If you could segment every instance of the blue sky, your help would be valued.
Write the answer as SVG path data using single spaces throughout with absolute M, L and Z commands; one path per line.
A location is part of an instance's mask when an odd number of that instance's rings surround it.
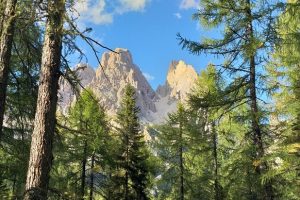
M 186 50 L 182 50 L 175 35 L 178 33 L 187 38 L 197 41 L 203 36 L 209 33 L 201 29 L 197 22 L 192 20 L 192 14 L 195 13 L 198 5 L 198 0 L 84 0 L 84 2 L 78 3 L 75 7 L 78 11 L 80 15 L 78 24 L 81 28 L 90 27 L 93 29 L 91 36 L 105 45 L 113 49 L 119 47 L 129 49 L 133 56 L 134 61 L 140 68 L 142 72 L 147 74 L 149 82 L 155 90 L 157 85 L 165 82 L 169 64 L 173 60 L 184 60 L 185 62 L 194 66 L 197 72 L 204 68 L 209 62 L 213 61 L 213 57 L 207 57 L 203 55 L 198 56 L 192 55 Z M 86 52 L 89 64 L 94 67 L 98 66 L 97 61 L 88 46 L 81 41 L 78 41 L 78 45 Z M 100 54 L 104 51 L 100 49 Z

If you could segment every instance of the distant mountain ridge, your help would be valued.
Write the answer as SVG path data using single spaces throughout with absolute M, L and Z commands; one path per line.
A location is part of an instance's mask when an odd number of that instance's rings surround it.
M 137 105 L 141 108 L 140 117 L 142 121 L 146 123 L 156 124 L 163 123 L 168 113 L 176 110 L 176 106 L 179 99 L 185 99 L 188 92 L 189 92 L 197 78 L 197 74 L 193 67 L 184 63 L 184 61 L 172 61 L 170 65 L 165 84 L 158 87 L 156 91 L 154 91 L 146 79 L 137 65 L 135 65 L 131 54 L 129 50 L 121 48 L 114 49 L 118 54 L 111 52 L 106 52 L 102 55 L 101 64 L 103 68 L 99 67 L 95 70 L 90 66 L 86 64 L 78 64 L 76 68 L 80 68 L 77 72 L 77 74 L 82 86 L 92 89 L 99 100 L 102 106 L 104 106 L 108 113 L 113 115 L 116 114 L 121 102 L 124 89 L 127 83 L 130 83 L 136 90 Z M 69 107 L 74 100 L 75 96 L 69 84 L 65 81 L 60 81 L 60 98 L 59 105 L 60 109 L 65 110 Z

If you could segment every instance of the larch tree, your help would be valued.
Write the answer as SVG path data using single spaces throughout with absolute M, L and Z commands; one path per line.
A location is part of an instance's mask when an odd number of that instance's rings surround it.
M 49 0 L 47 3 L 47 12 L 48 16 L 47 18 L 45 34 L 42 57 L 40 78 L 39 83 L 38 95 L 36 112 L 30 152 L 30 156 L 26 184 L 25 199 L 47 199 L 47 195 L 49 179 L 49 175 L 52 163 L 52 145 L 55 127 L 55 117 L 57 101 L 58 83 L 60 75 L 61 55 L 62 45 L 63 27 L 65 8 L 65 0 Z
M 0 90 L 0 139 L 2 135 L 2 129 L 4 117 L 5 107 L 6 94 L 8 78 L 11 56 L 12 45 L 13 43 L 14 29 L 16 18 L 16 12 L 15 14 L 16 8 L 17 0 L 8 0 L 4 1 L 4 0 L 0 2 L 1 3 L 0 12 L 0 30 L 1 28 L 0 35 Z
M 222 91 L 223 82 L 217 71 L 213 64 L 209 64 L 206 70 L 202 71 L 198 78 L 194 87 L 189 95 L 188 103 L 192 110 L 196 110 L 201 113 L 204 121 L 204 125 L 208 136 L 210 136 L 207 142 L 211 143 L 211 148 L 207 151 L 212 155 L 213 163 L 213 168 L 212 170 L 214 174 L 213 182 L 214 180 L 214 200 L 222 200 L 222 188 L 220 182 L 219 168 L 220 164 L 220 159 L 218 153 L 218 145 L 219 141 L 218 126 L 219 116 L 222 112 L 222 106 L 218 106 L 218 101 L 223 100 L 222 97 L 223 89 Z
M 156 179 L 157 199 L 195 199 L 200 198 L 205 199 L 209 199 L 213 197 L 213 190 L 210 184 L 213 180 L 211 179 L 212 175 L 212 162 L 206 160 L 212 160 L 211 154 L 208 155 L 207 149 L 210 149 L 208 141 L 210 136 L 204 131 L 205 123 L 203 114 L 194 108 L 191 107 L 180 102 L 178 103 L 176 112 L 169 114 L 166 123 L 154 126 L 153 129 L 156 138 L 154 142 L 155 151 L 160 161 L 161 168 L 159 173 L 160 177 Z
M 99 62 L 95 45 L 98 47 L 104 48 L 114 52 L 112 49 L 104 46 L 95 40 L 85 35 L 91 31 L 90 27 L 81 32 L 76 24 L 77 17 L 71 14 L 77 11 L 74 10 L 75 1 L 71 0 L 50 0 L 37 2 L 38 6 L 36 10 L 42 12 L 37 16 L 45 17 L 46 20 L 44 34 L 44 41 L 43 45 L 41 67 L 39 81 L 39 85 L 34 125 L 31 144 L 29 164 L 27 175 L 26 186 L 25 199 L 32 199 L 39 198 L 46 199 L 49 180 L 49 173 L 51 168 L 53 156 L 52 155 L 53 140 L 56 121 L 56 114 L 58 86 L 59 78 L 63 76 L 77 91 L 80 84 L 75 72 L 70 69 L 67 56 L 76 52 L 80 53 L 80 57 L 85 55 L 76 44 L 75 37 L 81 37 L 91 48 Z M 64 52 L 61 51 L 64 46 Z
M 94 184 L 94 177 L 93 170 L 96 160 L 104 166 L 103 160 L 96 159 L 97 157 L 101 157 L 106 158 L 106 152 L 103 146 L 106 146 L 104 141 L 109 138 L 108 135 L 109 131 L 108 126 L 103 108 L 99 106 L 99 103 L 91 90 L 84 90 L 75 105 L 71 109 L 69 118 L 71 127 L 76 129 L 79 133 L 77 133 L 77 144 L 80 150 L 82 148 L 81 159 L 81 175 L 80 198 L 84 199 L 86 191 L 86 181 L 88 176 L 87 172 L 88 160 L 89 158 L 91 160 L 90 185 L 89 183 L 90 189 L 89 198 L 93 198 Z
M 158 127 L 159 132 L 158 137 L 158 147 L 160 147 L 158 153 L 162 159 L 166 169 L 161 174 L 169 174 L 169 172 L 175 171 L 175 173 L 171 175 L 172 178 L 166 176 L 165 179 L 169 181 L 166 182 L 174 182 L 174 188 L 170 188 L 173 194 L 175 194 L 179 200 L 183 200 L 186 199 L 188 191 L 186 177 L 187 177 L 186 160 L 186 152 L 188 148 L 187 145 L 188 141 L 186 140 L 187 136 L 186 126 L 187 118 L 187 112 L 182 103 L 178 103 L 177 110 L 175 113 L 169 114 L 167 123 Z M 169 145 L 168 149 L 165 145 Z M 171 167 L 166 167 L 170 165 Z M 175 196 L 172 197 L 175 198 Z
M 112 147 L 110 145 L 113 140 L 110 135 L 109 124 L 104 109 L 100 106 L 96 97 L 90 89 L 85 89 L 77 99 L 74 105 L 72 105 L 66 117 L 60 116 L 58 121 L 59 133 L 60 137 L 55 148 L 55 155 L 57 155 L 54 162 L 51 185 L 56 188 L 61 188 L 61 192 L 69 193 L 69 198 L 84 199 L 88 197 L 90 199 L 94 199 L 95 193 L 105 189 L 102 184 L 107 178 L 104 178 L 100 181 L 99 175 L 106 177 L 106 168 L 113 157 L 110 151 Z M 88 188 L 90 193 L 87 195 Z
M 289 0 L 286 8 L 279 18 L 277 23 L 278 25 L 278 33 L 280 40 L 276 45 L 276 50 L 273 56 L 273 63 L 268 66 L 268 70 L 271 75 L 271 85 L 274 89 L 272 92 L 272 96 L 274 100 L 274 106 L 272 116 L 273 117 L 271 127 L 277 136 L 276 145 L 276 151 L 273 152 L 273 158 L 279 162 L 280 164 L 266 175 L 266 179 L 275 177 L 280 178 L 280 181 L 276 182 L 280 190 L 280 197 L 284 199 L 299 199 L 300 197 L 299 189 L 300 185 L 299 181 L 295 181 L 299 175 L 299 168 L 300 162 L 299 158 L 300 148 L 300 79 L 299 71 L 300 67 L 300 24 L 299 26 L 300 18 L 300 0 Z M 290 182 L 295 182 L 289 187 L 285 186 Z
M 0 32 L 0 36 L 2 33 L 2 31 L 3 27 L 2 29 L 3 25 L 4 19 L 5 14 L 4 14 L 6 6 L 6 0 L 0 0 L 0 28 L 1 26 Z
M 229 1 L 223 1 L 201 0 L 199 11 L 193 17 L 201 22 L 202 25 L 209 28 L 214 28 L 218 27 L 223 29 L 221 36 L 217 39 L 205 39 L 199 42 L 190 41 L 178 35 L 182 47 L 186 48 L 195 54 L 206 53 L 221 56 L 226 60 L 219 67 L 223 69 L 229 80 L 234 80 L 233 82 L 236 86 L 227 91 L 231 95 L 237 92 L 242 88 L 246 88 L 245 93 L 236 97 L 232 102 L 222 102 L 221 104 L 236 106 L 239 105 L 247 104 L 249 108 L 249 113 L 248 117 L 250 133 L 254 149 L 252 158 L 258 178 L 267 172 L 269 168 L 268 164 L 263 159 L 266 154 L 267 143 L 264 140 L 268 137 L 262 129 L 263 116 L 259 104 L 260 98 L 258 93 L 266 92 L 265 84 L 261 81 L 264 74 L 264 68 L 267 63 L 269 53 L 271 52 L 277 37 L 276 31 L 274 26 L 280 9 L 285 5 L 279 2 L 267 1 L 258 2 L 249 0 Z M 255 192 L 262 198 L 267 199 L 274 199 L 274 189 L 272 185 L 272 181 L 268 180 L 261 185 L 261 188 Z
M 282 110 L 290 109 L 288 110 L 291 115 L 291 126 L 293 134 L 294 139 L 290 138 L 292 143 L 293 139 L 295 143 L 300 143 L 300 102 L 299 104 L 300 96 L 300 76 L 298 72 L 300 65 L 300 36 L 299 38 L 300 30 L 299 20 L 300 14 L 299 10 L 300 8 L 300 1 L 296 0 L 289 0 L 288 3 L 289 3 L 284 13 L 280 17 L 278 21 L 279 37 L 280 35 L 281 41 L 277 45 L 277 51 L 274 56 L 275 58 L 279 59 L 281 69 L 277 68 L 280 75 L 290 84 L 286 85 L 285 84 L 281 85 L 281 91 L 287 92 L 284 96 L 288 95 L 289 91 L 292 94 L 286 98 L 282 98 L 283 101 L 288 100 L 285 102 L 286 108 L 282 108 Z M 300 151 L 300 147 L 298 147 L 298 152 Z M 277 100 L 281 101 L 279 98 Z
M 4 198 L 18 198 L 23 195 L 29 154 L 30 136 L 33 129 L 33 123 L 36 105 L 38 82 L 38 76 L 40 68 L 41 54 L 41 48 L 42 44 L 41 37 L 42 34 L 39 26 L 35 23 L 36 18 L 32 17 L 36 14 L 31 1 L 18 1 L 15 10 L 15 26 L 13 33 L 9 33 L 13 36 L 10 61 L 9 64 L 5 103 L 5 125 L 2 129 L 2 133 L 0 153 L 2 158 L 0 162 L 0 170 L 3 176 L 1 178 L 8 189 L 5 195 L 0 195 Z M 0 7 L 6 6 L 3 0 Z

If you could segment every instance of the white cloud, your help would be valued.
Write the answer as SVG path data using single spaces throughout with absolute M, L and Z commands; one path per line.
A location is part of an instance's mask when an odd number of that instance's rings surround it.
M 145 78 L 149 81 L 151 81 L 155 79 L 155 77 L 147 73 L 144 72 L 142 73 Z
M 199 0 L 182 0 L 179 7 L 181 8 L 179 9 L 190 9 L 194 8 L 195 9 L 199 7 Z
M 134 12 L 143 11 L 148 3 L 151 1 L 149 0 L 119 0 L 115 3 L 111 3 L 111 1 L 109 0 L 78 0 L 75 4 L 74 8 L 77 12 L 78 13 L 79 23 L 84 23 L 88 22 L 93 23 L 99 25 L 112 23 L 115 16 L 115 15 L 119 15 L 128 12 Z M 109 10 L 107 4 L 107 3 L 109 3 Z
M 143 11 L 146 5 L 150 0 L 119 0 L 120 5 L 117 7 L 116 11 L 122 14 L 122 13 L 132 11 Z
M 183 16 L 179 13 L 175 13 L 173 14 L 177 19 L 181 19 L 182 17 Z
M 78 0 L 74 7 L 77 12 L 78 12 L 79 16 L 79 20 L 82 21 L 87 22 L 91 22 L 95 24 L 108 24 L 113 22 L 113 13 L 109 13 L 105 11 L 106 4 L 105 0 L 96 0 L 98 1 L 90 0 L 80 0 L 79 2 Z

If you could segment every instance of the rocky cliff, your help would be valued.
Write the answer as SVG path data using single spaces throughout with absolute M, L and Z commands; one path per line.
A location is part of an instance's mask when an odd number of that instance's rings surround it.
M 96 70 L 85 64 L 79 64 L 75 69 L 82 86 L 92 89 L 95 94 L 106 109 L 108 113 L 114 115 L 117 111 L 120 105 L 125 86 L 128 83 L 135 87 L 136 91 L 137 103 L 141 110 L 140 116 L 142 121 L 149 123 L 162 123 L 166 117 L 168 112 L 172 112 L 176 110 L 176 104 L 179 99 L 185 99 L 188 91 L 189 91 L 197 77 L 197 74 L 192 66 L 186 64 L 182 61 L 175 61 L 171 62 L 165 84 L 158 87 L 157 91 L 154 91 L 142 73 L 137 65 L 135 65 L 131 54 L 127 49 L 116 48 L 115 50 L 118 54 L 111 52 L 107 52 L 102 55 L 101 64 Z M 60 81 L 60 100 L 59 107 L 64 111 L 73 102 L 75 97 L 71 87 L 66 81 Z
M 178 100 L 184 101 L 187 99 L 187 95 L 190 91 L 197 78 L 197 73 L 191 65 L 187 65 L 184 61 L 180 60 L 181 61 L 172 61 L 169 67 L 166 80 L 164 85 L 159 85 L 156 91 L 157 95 L 159 96 L 159 100 L 155 103 L 156 107 L 159 112 L 153 113 L 153 119 L 154 117 L 153 123 L 160 123 L 166 119 L 168 113 L 176 111 L 176 107 Z

